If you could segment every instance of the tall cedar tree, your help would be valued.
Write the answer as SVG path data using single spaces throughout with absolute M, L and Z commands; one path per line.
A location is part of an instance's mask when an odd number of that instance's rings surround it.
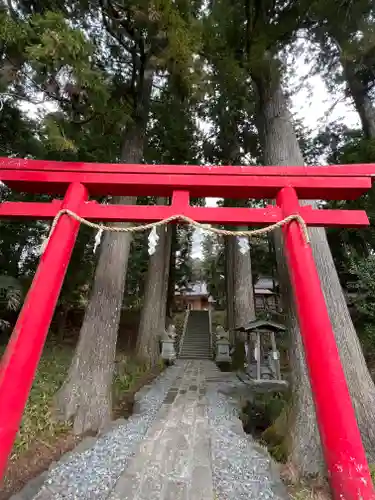
M 277 59 L 278 51 L 289 43 L 305 19 L 310 5 L 301 1 L 284 3 L 280 2 L 229 2 L 223 0 L 215 2 L 211 13 L 213 30 L 211 34 L 225 55 L 243 54 L 242 66 L 247 70 L 258 96 L 258 108 L 256 119 L 265 165 L 303 165 L 304 161 L 293 125 L 288 102 L 281 88 L 282 67 Z M 341 357 L 365 446 L 371 458 L 374 449 L 375 439 L 375 427 L 371 413 L 375 398 L 375 387 L 367 368 L 347 307 L 324 230 L 320 229 L 310 229 L 311 243 Z M 310 386 L 305 364 L 302 345 L 283 255 L 281 241 L 277 239 L 276 250 L 285 303 L 288 312 L 291 341 L 290 352 L 293 388 L 293 406 L 289 416 L 289 433 L 287 442 L 290 460 L 297 466 L 301 474 L 317 473 L 323 465 Z M 222 12 L 226 13 L 224 26 Z

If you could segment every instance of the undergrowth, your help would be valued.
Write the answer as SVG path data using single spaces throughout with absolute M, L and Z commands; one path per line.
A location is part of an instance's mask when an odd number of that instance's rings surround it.
M 119 401 L 124 393 L 131 390 L 145 374 L 149 372 L 150 368 L 149 364 L 138 360 L 133 356 L 125 354 L 118 355 L 116 364 L 117 366 L 113 382 L 113 396 L 114 402 Z
M 51 407 L 53 396 L 64 380 L 73 354 L 72 348 L 60 346 L 48 346 L 44 350 L 23 415 L 21 424 L 13 449 L 12 460 L 29 448 L 31 442 L 38 440 L 43 443 L 47 443 L 58 434 L 70 428 L 68 423 L 57 422 L 53 419 Z
M 52 446 L 51 444 L 57 436 L 68 431 L 72 427 L 70 422 L 59 422 L 53 416 L 53 397 L 65 379 L 74 351 L 73 347 L 52 344 L 45 347 L 23 415 L 21 425 L 12 450 L 11 460 L 14 461 L 28 449 L 32 443 L 40 443 L 47 446 Z M 132 389 L 149 370 L 149 366 L 145 363 L 139 362 L 132 356 L 121 354 L 117 357 L 117 366 L 113 384 L 113 401 L 114 407 L 124 394 Z M 3 352 L 5 348 L 0 348 L 0 357 Z

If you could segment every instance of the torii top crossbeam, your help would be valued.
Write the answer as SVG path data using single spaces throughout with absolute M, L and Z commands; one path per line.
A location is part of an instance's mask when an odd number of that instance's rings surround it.
M 292 186 L 300 199 L 316 199 L 327 200 L 356 199 L 371 188 L 371 177 L 375 171 L 375 165 L 353 165 L 322 167 L 266 167 L 218 166 L 103 164 L 64 162 L 0 158 L 0 179 L 12 189 L 23 192 L 46 193 L 53 195 L 64 195 L 69 185 L 76 182 L 85 185 L 91 196 L 106 195 L 157 196 L 172 197 L 172 206 L 140 206 L 100 205 L 94 202 L 85 203 L 80 207 L 79 215 L 89 220 L 151 222 L 167 218 L 177 213 L 182 214 L 202 223 L 264 225 L 274 223 L 282 219 L 281 210 L 276 206 L 255 209 L 196 207 L 190 206 L 190 197 L 215 197 L 243 199 L 274 199 L 282 188 Z M 366 213 L 359 211 L 314 210 L 310 207 L 301 207 L 300 212 L 307 225 L 317 226 L 356 227 L 368 225 Z M 60 211 L 61 202 L 55 201 L 50 203 L 3 203 L 0 207 L 0 217 L 51 219 Z
M 371 186 L 369 177 L 375 174 L 373 165 L 346 165 L 323 167 L 269 167 L 227 166 L 155 165 L 107 164 L 30 160 L 0 158 L 0 169 L 2 180 L 16 190 L 21 189 L 30 192 L 48 192 L 52 194 L 65 194 L 67 186 L 73 182 L 84 182 L 91 195 L 99 195 L 170 196 L 174 190 L 189 190 L 192 197 L 211 197 L 252 198 L 256 199 L 267 198 L 275 198 L 277 193 L 282 187 L 291 186 L 295 188 L 300 199 L 352 199 L 358 197 Z
M 68 210 L 86 219 L 104 221 L 152 222 L 178 215 L 188 216 L 195 221 L 216 224 L 247 225 L 267 225 L 287 219 L 289 223 L 283 226 L 284 244 L 314 401 L 321 440 L 334 500 L 375 500 L 375 493 L 328 312 L 311 248 L 299 223 L 289 218 L 299 214 L 309 226 L 361 227 L 370 224 L 365 211 L 331 210 L 320 210 L 300 205 L 299 199 L 320 199 L 325 200 L 356 199 L 372 187 L 375 165 L 360 165 L 325 167 L 235 167 L 124 165 L 52 162 L 3 158 L 0 162 L 0 180 L 14 190 L 65 196 L 63 200 L 41 203 L 6 202 L 0 204 L 0 218 L 29 218 L 52 219 L 63 210 Z M 79 223 L 64 212 L 51 235 L 0 366 L 0 475 L 4 472 L 34 377 L 78 232 Z M 191 207 L 189 197 L 215 197 L 245 199 L 276 199 L 276 205 L 263 208 L 229 208 Z M 171 197 L 171 206 L 102 205 L 88 198 L 107 194 L 138 196 L 148 195 Z

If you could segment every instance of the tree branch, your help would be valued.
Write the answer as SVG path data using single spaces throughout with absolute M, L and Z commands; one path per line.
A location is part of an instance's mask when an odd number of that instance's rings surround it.
M 114 30 L 111 26 L 106 16 L 106 13 L 111 20 L 115 20 L 112 16 L 111 17 L 105 7 L 106 0 L 99 0 L 100 5 L 101 7 L 103 24 L 104 24 L 106 29 L 110 36 L 111 36 L 126 50 L 130 53 L 131 53 L 133 48 L 128 44 L 124 38 L 124 37 L 120 36 L 119 33 Z

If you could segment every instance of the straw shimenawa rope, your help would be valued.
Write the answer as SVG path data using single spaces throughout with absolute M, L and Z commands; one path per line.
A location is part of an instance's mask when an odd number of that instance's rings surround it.
M 53 221 L 49 235 L 43 245 L 43 252 L 59 220 L 62 215 L 68 215 L 77 221 L 87 226 L 97 230 L 121 233 L 130 233 L 141 232 L 169 224 L 171 222 L 178 220 L 208 232 L 223 236 L 253 237 L 265 235 L 293 221 L 297 221 L 301 226 L 306 243 L 310 242 L 306 223 L 302 217 L 298 214 L 293 214 L 286 217 L 282 220 L 278 222 L 262 228 L 253 230 L 243 230 L 233 231 L 224 229 L 220 229 L 204 224 L 198 222 L 184 215 L 177 214 L 156 222 L 142 225 L 122 227 L 108 226 L 91 222 L 68 209 L 63 209 L 58 212 Z

